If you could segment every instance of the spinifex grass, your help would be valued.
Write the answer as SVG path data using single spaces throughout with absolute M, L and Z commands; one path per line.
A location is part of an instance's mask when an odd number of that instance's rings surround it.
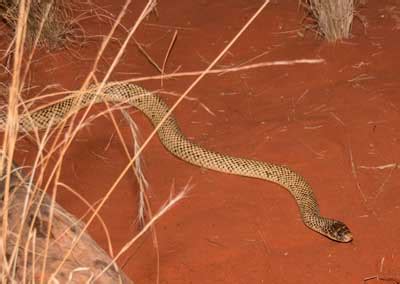
M 301 4 L 305 9 L 307 14 L 306 17 L 311 23 L 307 28 L 315 31 L 322 37 L 330 42 L 334 42 L 338 40 L 349 38 L 355 13 L 356 0 L 301 0 Z
M 19 10 L 20 4 L 24 4 L 27 15 L 26 28 L 26 38 L 25 43 L 32 46 L 37 39 L 42 45 L 46 45 L 48 48 L 52 48 L 64 45 L 66 40 L 73 32 L 73 22 L 72 9 L 73 4 L 71 1 L 57 0 L 31 0 L 27 1 L 15 0 L 0 0 L 0 16 L 11 28 L 15 33 L 19 17 Z

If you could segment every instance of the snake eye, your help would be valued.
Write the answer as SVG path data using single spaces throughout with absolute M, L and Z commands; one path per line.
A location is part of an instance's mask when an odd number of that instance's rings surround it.
M 337 241 L 344 242 L 348 242 L 352 241 L 353 237 L 350 230 L 349 229 L 345 224 L 339 221 L 335 221 L 332 225 L 332 233 L 334 237 Z

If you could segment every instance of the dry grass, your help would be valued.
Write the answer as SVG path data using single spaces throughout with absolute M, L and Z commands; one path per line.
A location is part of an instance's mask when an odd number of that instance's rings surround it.
M 88 117 L 88 109 L 80 120 L 75 117 L 77 110 L 69 115 L 72 121 L 65 134 L 63 131 L 66 120 L 61 122 L 59 127 L 45 130 L 43 135 L 37 130 L 29 134 L 38 147 L 38 153 L 30 172 L 30 179 L 27 187 L 33 190 L 26 195 L 26 205 L 21 213 L 19 225 L 10 227 L 9 216 L 13 211 L 10 205 L 10 180 L 13 156 L 18 140 L 18 121 L 20 115 L 29 116 L 30 110 L 20 96 L 26 67 L 23 63 L 25 42 L 39 41 L 37 36 L 34 40 L 31 34 L 36 34 L 40 29 L 43 33 L 42 38 L 47 38 L 45 21 L 41 21 L 41 28 L 37 26 L 36 18 L 33 19 L 27 8 L 31 7 L 27 1 L 21 1 L 17 11 L 9 12 L 14 13 L 10 23 L 15 24 L 15 32 L 12 68 L 11 73 L 12 81 L 8 89 L 8 99 L 7 120 L 3 143 L 4 154 L 1 160 L 0 168 L 5 175 L 2 208 L 2 219 L 1 268 L 2 284 L 8 280 L 20 283 L 30 282 L 31 277 L 41 275 L 39 282 L 43 282 L 49 274 L 48 270 L 50 266 L 53 279 L 58 279 L 57 272 L 62 270 L 63 263 L 67 262 L 73 247 L 62 256 L 62 261 L 58 267 L 53 267 L 54 262 L 47 263 L 47 259 L 52 259 L 56 257 L 50 241 L 52 232 L 55 204 L 58 188 L 68 188 L 68 186 L 61 183 L 59 179 L 63 166 L 63 162 L 66 152 L 79 130 L 99 116 Z M 31 220 L 27 222 L 27 212 L 32 210 L 36 212 L 32 220 L 38 219 L 38 209 L 47 191 L 52 191 L 52 205 L 50 211 L 49 223 L 45 245 L 38 246 L 35 228 L 28 225 L 35 222 Z M 139 157 L 132 158 L 113 116 L 113 110 L 124 109 L 124 105 L 110 107 L 102 114 L 111 116 L 128 157 L 130 167 L 134 161 L 139 166 Z M 92 208 L 89 221 L 75 241 L 75 246 L 86 231 L 90 223 L 98 216 L 98 212 L 108 198 L 105 198 L 98 207 Z M 51 157 L 56 160 L 55 166 L 50 169 L 49 179 L 44 180 L 44 173 L 49 170 L 49 161 Z M 158 216 L 179 200 L 179 195 L 160 212 Z M 142 18 L 137 21 L 137 27 L 151 7 L 151 0 L 149 5 L 143 12 Z M 113 29 L 103 43 L 102 47 L 106 46 L 115 30 Z M 147 215 L 153 222 L 158 218 L 153 218 L 149 207 L 140 211 L 150 211 Z M 135 168 L 135 174 L 144 181 L 140 168 Z M 50 6 L 47 6 L 45 19 L 51 14 Z M 25 240 L 20 232 L 27 232 L 29 237 Z M 128 1 L 121 14 L 125 13 L 130 1 Z M 82 92 L 74 93 L 79 101 Z M 88 77 L 87 82 L 91 81 L 94 70 Z M 113 255 L 112 247 L 109 243 L 109 254 Z M 31 203 L 33 197 L 39 201 L 35 204 Z M 49 5 L 50 2 L 42 1 L 41 5 Z M 40 187 L 45 190 L 39 192 L 35 189 Z M 120 17 L 115 24 L 116 27 L 119 23 Z M 97 57 L 101 57 L 102 48 Z M 69 188 L 75 195 L 80 196 L 75 192 Z M 147 231 L 149 225 L 142 230 Z M 55 31 L 51 29 L 52 37 Z M 133 131 L 133 137 L 138 136 Z M 49 138 L 53 137 L 51 144 Z M 86 91 L 84 86 L 81 91 Z M 119 183 L 115 182 L 114 188 Z M 109 190 L 109 196 L 113 190 Z M 22 110 L 23 115 L 18 113 Z M 118 63 L 119 58 L 114 62 Z M 17 273 L 22 270 L 22 274 Z M 121 174 L 120 178 L 125 175 Z
M 349 38 L 351 34 L 351 30 L 355 14 L 356 0 L 301 0 L 300 4 L 305 8 L 306 12 L 307 28 L 317 32 L 316 33 L 330 42 L 335 42 L 335 41 Z
M 60 123 L 40 132 L 36 130 L 28 134 L 39 149 L 29 171 L 29 180 L 25 181 L 30 191 L 26 194 L 23 208 L 20 213 L 20 223 L 11 227 L 8 214 L 13 210 L 10 206 L 12 161 L 19 137 L 18 121 L 21 115 L 29 117 L 32 111 L 28 106 L 32 101 L 24 101 L 20 96 L 26 72 L 23 64 L 25 40 L 29 40 L 29 14 L 27 8 L 30 1 L 20 0 L 21 5 L 16 18 L 15 33 L 15 48 L 12 65 L 12 81 L 9 88 L 7 116 L 3 144 L 4 155 L 0 158 L 0 169 L 5 171 L 4 187 L 2 213 L 2 231 L 0 249 L 1 283 L 12 282 L 22 283 L 29 282 L 35 276 L 40 276 L 37 282 L 44 283 L 49 279 L 60 280 L 61 271 L 71 276 L 75 271 L 65 271 L 66 265 L 78 243 L 103 207 L 128 171 L 133 169 L 141 185 L 141 211 L 139 215 L 143 218 L 145 224 L 141 231 L 124 245 L 120 251 L 114 252 L 109 241 L 108 251 L 112 259 L 104 268 L 102 273 L 115 264 L 146 231 L 152 230 L 155 248 L 158 256 L 157 237 L 153 224 L 186 194 L 185 190 L 169 200 L 157 213 L 153 214 L 145 190 L 147 184 L 140 167 L 140 155 L 166 118 L 206 74 L 232 72 L 252 68 L 274 65 L 305 63 L 319 63 L 320 61 L 305 60 L 269 63 L 220 70 L 212 69 L 216 64 L 266 6 L 269 1 L 265 1 L 262 6 L 218 55 L 206 69 L 202 71 L 168 75 L 163 73 L 164 67 L 160 75 L 141 79 L 159 79 L 164 80 L 172 77 L 189 76 L 197 76 L 190 86 L 178 99 L 164 119 L 141 145 L 135 144 L 135 153 L 131 153 L 130 148 L 131 142 L 125 141 L 114 115 L 115 110 L 124 111 L 125 105 L 108 105 L 106 110 L 94 116 L 89 116 L 91 105 L 77 115 L 79 109 L 75 109 Z M 127 163 L 105 195 L 97 204 L 91 205 L 60 179 L 67 151 L 81 129 L 103 114 L 110 117 L 127 158 Z M 67 189 L 88 205 L 88 215 L 86 223 L 68 248 L 61 256 L 61 262 L 54 267 L 53 242 L 51 241 L 52 229 L 55 225 L 57 192 L 61 189 Z M 126 13 L 131 1 L 127 0 L 109 33 L 102 42 L 92 68 L 80 90 L 71 94 L 80 100 L 90 84 L 96 81 L 96 70 L 103 54 L 122 18 Z M 120 59 L 137 28 L 143 20 L 154 8 L 155 2 L 149 0 L 146 6 L 123 42 L 103 80 L 98 85 L 98 93 L 103 88 Z M 39 217 L 39 205 L 45 199 L 45 192 L 52 192 L 51 206 L 49 208 L 49 219 L 45 230 L 41 232 L 46 236 L 44 246 L 37 246 L 38 232 L 33 225 Z M 132 129 L 132 134 L 135 141 L 138 134 L 132 121 L 127 117 L 128 122 Z M 172 51 L 174 39 L 171 44 L 163 64 L 165 66 L 167 58 Z M 23 278 L 18 278 L 17 268 L 22 271 Z M 28 231 L 28 238 L 23 238 L 21 232 Z M 31 211 L 35 212 L 28 223 L 28 215 Z M 102 274 L 97 274 L 94 278 L 99 278 Z M 160 260 L 157 259 L 157 268 Z M 157 284 L 159 279 L 157 274 Z
M 73 33 L 73 4 L 71 1 L 57 0 L 30 0 L 26 1 L 16 0 L 0 0 L 0 17 L 5 21 L 15 34 L 17 27 L 20 3 L 24 3 L 27 14 L 26 39 L 25 43 L 31 47 L 37 42 L 42 46 L 45 46 L 50 49 L 56 48 L 64 45 L 67 39 L 70 38 Z

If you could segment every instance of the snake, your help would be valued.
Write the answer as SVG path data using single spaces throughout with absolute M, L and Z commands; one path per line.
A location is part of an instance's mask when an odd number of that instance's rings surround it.
M 169 112 L 170 108 L 158 94 L 149 91 L 133 83 L 121 83 L 108 84 L 97 90 L 89 89 L 83 92 L 78 98 L 70 97 L 31 112 L 21 114 L 18 121 L 19 131 L 27 131 L 42 130 L 63 120 L 72 112 L 86 107 L 90 104 L 100 103 L 105 101 L 112 103 L 125 103 L 136 108 L 145 114 L 154 127 L 159 127 L 157 133 L 161 142 L 168 151 L 180 159 L 200 167 L 234 175 L 262 179 L 279 185 L 284 188 L 292 195 L 298 206 L 303 223 L 309 228 L 334 241 L 345 243 L 352 241 L 353 237 L 349 228 L 341 221 L 321 216 L 319 206 L 311 187 L 305 178 L 288 167 L 268 162 L 231 156 L 207 149 L 189 140 L 180 129 L 176 120 Z M 0 112 L 0 130 L 4 130 L 7 122 L 7 116 L 6 112 Z

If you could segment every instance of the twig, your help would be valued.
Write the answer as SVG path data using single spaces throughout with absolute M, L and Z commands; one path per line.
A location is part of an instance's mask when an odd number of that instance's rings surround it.
M 392 164 L 388 164 L 377 166 L 359 166 L 357 167 L 363 169 L 376 170 L 393 169 L 395 169 L 399 168 L 399 164 L 397 163 L 390 163 Z
M 152 76 L 141 77 L 120 81 L 114 83 L 110 82 L 109 84 L 116 84 L 134 82 L 150 80 L 168 79 L 172 78 L 192 76 L 199 76 L 205 72 L 205 75 L 212 74 L 235 72 L 246 70 L 266 67 L 273 66 L 281 66 L 301 64 L 314 64 L 325 63 L 325 59 L 298 59 L 296 60 L 286 60 L 272 61 L 252 64 L 239 67 L 224 68 L 214 69 L 210 69 L 198 71 L 193 71 L 176 73 L 160 75 Z
M 352 173 L 356 183 L 357 189 L 358 189 L 360 193 L 364 203 L 368 202 L 367 201 L 366 197 L 363 191 L 362 190 L 358 177 L 357 170 L 356 172 L 356 167 L 354 162 L 352 148 L 350 143 L 348 143 L 348 150 L 351 166 Z
M 136 39 L 133 39 L 140 52 L 142 53 L 152 66 L 153 65 L 162 75 L 163 70 L 158 65 L 151 57 L 142 46 L 139 42 L 136 41 Z
M 164 75 L 165 69 L 166 64 L 173 47 L 176 41 L 177 37 L 177 30 L 175 30 L 174 34 L 169 46 L 163 62 L 161 75 Z M 161 86 L 163 86 L 163 77 L 161 80 Z

